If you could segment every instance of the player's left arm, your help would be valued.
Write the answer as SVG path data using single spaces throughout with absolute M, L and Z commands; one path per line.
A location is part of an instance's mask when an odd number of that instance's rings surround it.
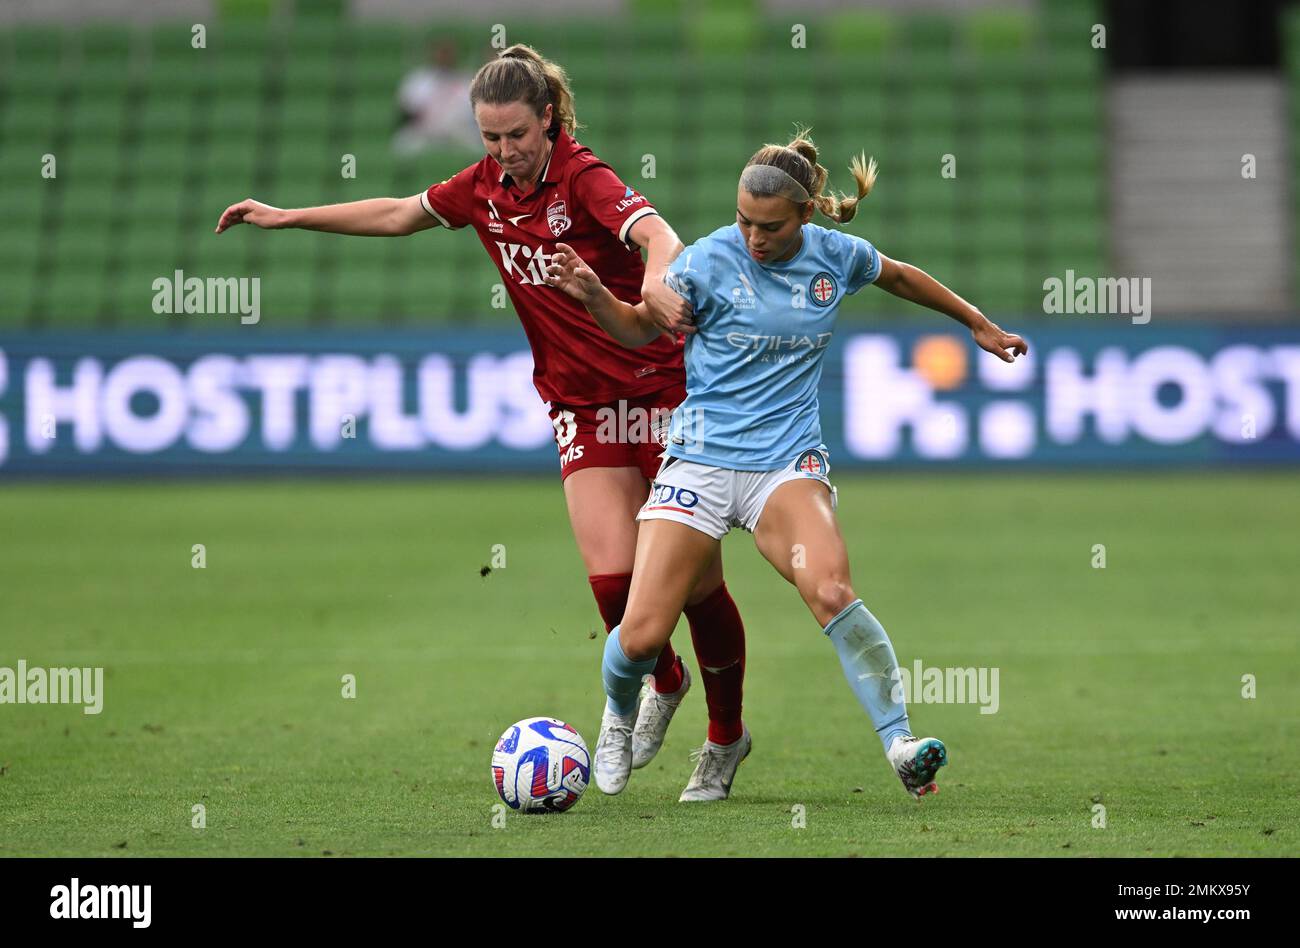
M 616 298 L 600 280 L 598 276 L 568 244 L 558 242 L 545 271 L 545 283 L 562 290 L 582 303 L 604 331 L 625 348 L 638 348 L 659 338 L 659 330 L 647 316 L 644 302 L 633 305 Z
M 671 227 L 646 200 L 644 196 L 627 186 L 610 167 L 591 156 L 588 166 L 575 174 L 571 186 L 571 193 L 576 203 L 586 208 L 595 220 L 629 248 L 646 250 L 648 256 L 641 291 L 642 303 L 637 304 L 658 332 L 674 337 L 676 332 L 694 332 L 691 307 L 663 284 L 663 279 L 668 267 L 683 249 L 683 244 Z
M 648 316 L 661 331 L 671 336 L 678 332 L 694 333 L 693 312 L 689 303 L 665 284 L 663 279 L 668 267 L 684 249 L 684 245 L 669 224 L 657 213 L 638 219 L 628 231 L 628 237 L 637 245 L 646 249 L 647 257 L 641 294 Z
M 892 294 L 949 316 L 968 328 L 977 344 L 1006 362 L 1014 362 L 1016 354 L 1024 355 L 1028 353 L 1027 343 L 1018 335 L 1005 332 L 980 312 L 977 308 L 922 270 L 908 263 L 893 260 L 879 253 L 880 272 L 874 284 Z

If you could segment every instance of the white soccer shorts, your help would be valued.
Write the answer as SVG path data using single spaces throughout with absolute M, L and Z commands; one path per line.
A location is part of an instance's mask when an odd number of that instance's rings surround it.
M 777 487 L 791 480 L 812 478 L 821 482 L 831 491 L 833 510 L 836 503 L 836 492 L 828 478 L 829 468 L 828 453 L 823 446 L 799 452 L 786 467 L 769 471 L 742 471 L 702 464 L 675 457 L 665 458 L 653 482 L 649 496 L 637 516 L 637 520 L 663 519 L 685 524 L 719 540 L 734 526 L 752 533 L 770 496 Z

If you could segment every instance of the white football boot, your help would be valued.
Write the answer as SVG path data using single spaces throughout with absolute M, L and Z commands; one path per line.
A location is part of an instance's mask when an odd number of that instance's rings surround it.
M 655 690 L 651 676 L 642 693 L 632 740 L 632 769 L 643 768 L 657 755 L 662 745 L 671 719 L 691 686 L 691 678 L 689 670 L 683 662 L 682 667 L 682 683 L 677 691 L 669 694 L 661 694 Z
M 692 758 L 697 760 L 697 765 L 686 787 L 679 798 L 679 802 L 709 801 L 727 799 L 739 764 L 748 756 L 752 748 L 752 740 L 748 728 L 744 727 L 742 735 L 737 741 L 727 745 L 719 745 L 707 740 L 703 746 L 691 753 Z
M 886 755 L 908 793 L 918 800 L 927 793 L 938 793 L 939 789 L 934 780 L 938 770 L 947 764 L 946 749 L 942 741 L 931 737 L 922 739 L 910 736 L 895 738 Z
M 603 715 L 593 758 L 595 783 L 606 794 L 618 794 L 625 788 L 632 768 L 632 728 L 635 721 L 635 713 L 622 716 L 615 713 L 607 704 Z

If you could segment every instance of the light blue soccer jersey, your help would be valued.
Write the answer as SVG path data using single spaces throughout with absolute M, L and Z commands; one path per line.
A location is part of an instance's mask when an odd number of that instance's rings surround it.
M 735 470 L 762 471 L 784 468 L 800 451 L 821 445 L 818 392 L 823 360 L 842 298 L 877 280 L 881 268 L 879 254 L 867 240 L 809 223 L 802 226 L 802 246 L 791 260 L 763 265 L 750 256 L 738 225 L 723 227 L 685 248 L 670 267 L 664 281 L 693 305 L 697 332 L 686 337 L 687 398 L 673 414 L 667 454 L 687 460 Z

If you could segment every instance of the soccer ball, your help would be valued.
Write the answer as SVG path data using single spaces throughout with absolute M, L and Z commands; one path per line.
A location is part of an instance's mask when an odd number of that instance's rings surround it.
M 590 757 L 586 744 L 576 730 L 555 718 L 535 717 L 522 720 L 508 728 L 496 744 L 491 765 L 494 784 L 502 801 L 511 808 L 527 813 L 563 812 L 573 806 L 582 795 L 590 777 Z

